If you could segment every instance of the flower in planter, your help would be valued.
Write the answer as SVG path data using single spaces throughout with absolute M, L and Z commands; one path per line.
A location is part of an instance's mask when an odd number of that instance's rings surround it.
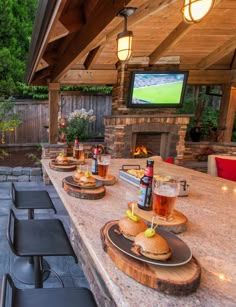
M 84 109 L 79 109 L 81 110 L 76 110 L 71 113 L 69 117 L 65 127 L 60 127 L 59 130 L 59 134 L 65 133 L 68 142 L 74 142 L 75 139 L 78 139 L 80 141 L 84 141 L 90 137 L 89 128 L 90 124 L 96 120 L 96 115 L 95 117 L 94 112 L 91 108 L 88 112 Z

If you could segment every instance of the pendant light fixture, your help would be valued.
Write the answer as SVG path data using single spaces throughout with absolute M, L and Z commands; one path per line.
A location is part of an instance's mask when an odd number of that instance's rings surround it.
M 212 8 L 214 4 L 214 0 L 184 0 L 184 4 L 181 11 L 183 15 L 184 21 L 188 23 L 195 23 L 199 22 L 209 13 Z
M 133 32 L 127 30 L 127 18 L 133 14 L 135 12 L 136 8 L 130 7 L 124 7 L 118 14 L 117 16 L 122 17 L 124 17 L 124 28 L 123 32 L 119 33 L 117 36 L 117 55 L 119 60 L 124 62 L 129 60 L 130 56 L 131 58 L 132 50 L 132 44 Z

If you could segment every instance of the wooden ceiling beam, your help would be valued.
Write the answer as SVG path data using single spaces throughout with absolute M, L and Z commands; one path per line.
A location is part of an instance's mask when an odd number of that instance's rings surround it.
M 98 37 L 101 32 L 114 18 L 117 14 L 124 6 L 124 1 L 122 0 L 110 1 L 112 0 L 100 0 L 97 4 L 92 11 L 86 24 L 79 31 L 68 35 L 64 40 L 62 46 L 62 51 L 60 48 L 58 51 L 58 60 L 52 69 L 51 82 L 59 80 L 68 69 L 75 63 L 79 56 L 83 56 L 88 52 L 95 47 L 93 44 L 94 40 Z M 128 1 L 127 5 L 131 0 L 128 0 Z M 103 13 L 106 12 L 106 14 Z
M 102 52 L 103 48 L 104 50 L 104 44 L 103 46 L 99 46 L 90 51 L 84 63 L 84 65 L 86 69 L 90 69 L 92 66 L 92 65 L 96 63 L 96 61 L 99 57 Z
M 112 85 L 117 83 L 117 70 L 115 69 L 113 70 L 79 70 L 81 71 L 75 70 L 69 70 L 60 80 L 60 84 L 63 85 L 74 85 L 72 84 L 79 85 Z
M 181 39 L 187 34 L 191 27 L 191 24 L 188 24 L 183 21 L 182 21 L 160 44 L 150 55 L 149 57 L 150 59 L 150 64 L 155 64 L 160 58 L 168 48 L 173 46 Z
M 63 10 L 61 15 L 60 18 L 60 22 L 67 28 L 69 32 L 73 32 L 77 31 L 84 25 L 85 21 L 83 15 L 84 17 L 83 6 L 83 0 L 70 0 L 72 1 L 67 1 L 67 3 Z
M 232 79 L 232 71 L 230 70 L 203 70 L 190 70 L 189 73 L 188 80 L 188 84 L 209 84 L 213 85 L 214 84 L 216 85 L 230 83 Z
M 230 66 L 232 70 L 235 69 L 236 69 L 236 51 L 235 49 L 233 56 L 232 61 Z
M 58 21 L 53 29 L 50 34 L 49 43 L 54 41 L 58 39 L 67 35 L 68 35 L 69 32 L 68 29 L 66 29 L 62 23 L 58 20 Z
M 219 47 L 217 48 L 211 53 L 197 64 L 197 67 L 202 70 L 209 68 L 210 66 L 214 64 L 221 59 L 227 55 L 231 52 L 235 50 L 236 42 L 236 35 Z
M 47 78 L 49 78 L 50 74 L 50 69 L 51 68 L 47 67 L 39 71 L 37 71 L 34 75 L 34 77 L 31 83 L 31 85 L 48 85 Z
M 38 66 L 39 61 L 43 58 L 43 55 L 47 47 L 47 45 L 50 39 L 50 36 L 54 28 L 58 21 L 62 11 L 66 3 L 66 0 L 57 0 L 56 10 L 54 6 L 54 10 L 50 19 L 48 23 L 44 21 L 46 20 L 41 20 L 42 16 L 40 14 L 35 21 L 35 36 L 32 41 L 31 45 L 29 64 L 27 68 L 27 80 L 30 85 L 33 78 L 34 73 Z M 41 1 L 42 6 L 40 8 L 40 13 L 43 14 L 48 10 L 48 6 L 52 4 L 53 1 L 45 2 L 47 1 Z
M 129 28 L 137 24 L 142 22 L 146 19 L 151 15 L 153 15 L 161 11 L 170 5 L 177 1 L 178 0 L 169 0 L 165 1 L 161 0 L 152 1 L 154 0 L 149 0 L 144 3 L 144 4 L 140 6 L 136 12 L 128 18 L 128 24 Z M 107 34 L 105 43 L 106 42 L 112 39 L 112 40 L 116 37 L 119 32 L 123 31 L 124 25 L 124 23 L 122 19 L 120 23 L 120 24 Z

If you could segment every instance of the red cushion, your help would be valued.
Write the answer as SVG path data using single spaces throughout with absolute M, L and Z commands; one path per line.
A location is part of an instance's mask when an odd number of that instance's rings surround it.
M 171 164 L 173 164 L 173 159 L 170 157 L 169 157 L 163 161 Z
M 217 157 L 215 157 L 216 163 L 217 168 L 218 176 L 222 178 L 234 181 L 236 181 L 236 160 L 226 159 L 221 158 Z

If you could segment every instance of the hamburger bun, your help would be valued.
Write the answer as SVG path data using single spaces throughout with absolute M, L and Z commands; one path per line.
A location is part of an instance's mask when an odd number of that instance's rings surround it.
M 83 171 L 79 170 L 77 170 L 73 176 L 73 179 L 77 182 L 79 182 L 81 177 L 85 176 L 85 173 Z
M 155 235 L 151 237 L 147 237 L 144 232 L 142 232 L 137 235 L 134 242 L 134 245 L 139 247 L 139 252 L 144 256 L 151 259 L 158 260 L 167 260 L 171 255 L 171 251 L 166 240 L 158 234 L 155 234 Z
M 143 220 L 141 219 L 140 218 L 137 222 L 132 220 L 127 216 L 125 216 L 119 220 L 118 225 L 120 232 L 123 236 L 130 240 L 134 241 L 135 238 L 138 233 L 143 232 L 147 229 L 147 226 Z
M 95 186 L 96 184 L 96 179 L 92 176 L 87 176 L 83 175 L 85 176 L 81 176 L 79 180 L 80 181 L 78 181 L 81 186 Z
M 59 154 L 56 158 L 56 162 L 59 163 L 65 164 L 68 163 L 68 157 L 64 156 L 63 154 Z

